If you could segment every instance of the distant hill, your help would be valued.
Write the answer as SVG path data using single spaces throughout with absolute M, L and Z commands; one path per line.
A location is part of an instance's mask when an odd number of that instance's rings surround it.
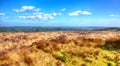
M 109 27 L 34 27 L 26 26 L 24 27 L 0 27 L 0 32 L 40 32 L 53 31 L 74 31 L 87 30 L 105 30 L 110 31 L 108 30 L 113 31 L 120 31 L 120 28 L 116 27 L 113 28 Z
M 120 28 L 106 28 L 102 29 L 98 29 L 100 30 L 111 31 L 120 31 Z

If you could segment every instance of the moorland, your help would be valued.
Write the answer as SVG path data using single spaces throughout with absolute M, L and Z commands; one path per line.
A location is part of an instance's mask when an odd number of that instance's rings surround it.
M 45 32 L 1 32 L 0 35 L 0 66 L 120 66 L 120 31 L 111 31 L 107 30 L 107 31 L 102 30 L 100 31 L 63 31 Z

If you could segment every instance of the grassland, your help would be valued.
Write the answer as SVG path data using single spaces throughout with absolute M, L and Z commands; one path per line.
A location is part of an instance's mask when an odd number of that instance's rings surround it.
M 0 66 L 120 66 L 120 32 L 118 31 L 63 31 L 65 32 L 60 31 L 58 32 L 44 32 L 26 33 L 22 32 L 14 33 L 0 33 Z

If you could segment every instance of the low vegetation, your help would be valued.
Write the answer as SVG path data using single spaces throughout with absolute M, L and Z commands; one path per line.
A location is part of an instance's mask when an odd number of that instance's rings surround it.
M 15 46 L 11 48 L 6 49 L 0 52 L 0 66 L 120 66 L 120 38 L 119 36 L 115 36 L 107 39 L 103 39 L 99 37 L 96 38 L 92 37 L 88 37 L 78 36 L 75 38 L 70 38 L 69 36 L 65 35 L 60 35 L 53 38 L 44 39 L 38 40 L 34 42 L 32 42 L 32 44 L 27 45 L 23 45 L 19 47 L 17 46 Z

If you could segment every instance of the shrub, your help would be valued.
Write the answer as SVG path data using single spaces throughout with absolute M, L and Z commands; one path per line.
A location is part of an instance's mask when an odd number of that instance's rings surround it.
M 32 45 L 36 45 L 38 47 L 36 48 L 43 49 L 45 46 L 45 40 L 40 40 L 38 41 L 33 43 Z
M 79 37 L 75 40 L 75 44 L 78 44 L 82 46 L 87 46 L 98 47 L 104 44 L 105 43 L 104 40 L 97 38 L 89 38 Z
M 68 44 L 66 43 L 68 43 L 67 36 L 63 35 L 61 35 L 57 37 L 54 39 L 49 40 L 56 43 Z
M 107 49 L 120 49 L 119 46 L 120 48 L 120 38 L 112 38 L 107 40 L 106 39 L 105 46 Z
M 28 64 L 29 65 L 34 61 L 29 57 L 27 56 L 24 57 L 24 62 Z

